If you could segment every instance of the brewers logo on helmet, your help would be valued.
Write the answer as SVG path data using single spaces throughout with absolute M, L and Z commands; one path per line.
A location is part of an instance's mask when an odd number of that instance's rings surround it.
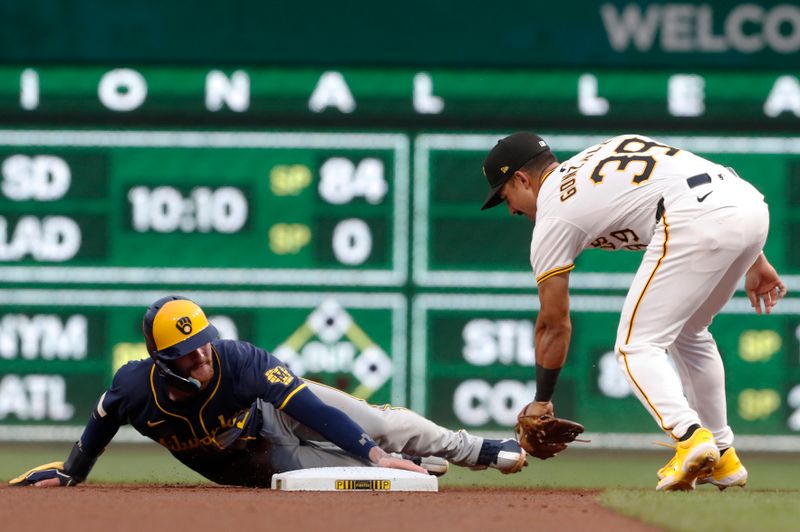
M 150 306 L 145 314 L 143 322 L 143 331 L 146 341 L 148 352 L 154 359 L 167 361 L 179 358 L 210 342 L 218 337 L 218 331 L 208 320 L 200 306 L 188 299 L 178 296 L 167 296 L 157 301 Z
M 148 351 L 162 375 L 170 385 L 189 393 L 198 393 L 201 388 L 200 382 L 191 377 L 178 375 L 166 363 L 177 359 L 218 338 L 218 331 L 208 320 L 202 309 L 194 302 L 186 298 L 178 296 L 168 296 L 158 300 L 149 307 L 144 316 L 142 327 Z

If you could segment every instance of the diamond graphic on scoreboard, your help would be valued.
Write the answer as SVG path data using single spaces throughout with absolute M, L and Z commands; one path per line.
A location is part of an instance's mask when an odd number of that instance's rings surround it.
M 363 351 L 359 357 L 354 362 L 352 373 L 361 382 L 362 386 L 373 389 L 378 389 L 389 379 L 392 373 L 392 362 L 385 352 L 377 346 L 373 345 Z
M 341 389 L 349 388 L 351 380 L 355 380 L 354 389 L 345 389 L 348 393 L 362 399 L 368 399 L 391 378 L 393 365 L 392 360 L 384 350 L 374 342 L 339 303 L 332 299 L 327 299 L 314 309 L 305 321 L 280 345 L 272 352 L 298 376 L 306 375 L 315 380 L 325 381 L 329 385 L 335 385 Z
M 285 343 L 277 347 L 272 353 L 279 359 L 296 375 L 301 376 L 306 373 L 305 366 L 301 357 L 298 352 L 293 349 Z
M 308 322 L 313 332 L 323 341 L 327 343 L 336 342 L 345 334 L 352 324 L 352 319 L 348 313 L 334 300 L 325 300 L 309 317 Z

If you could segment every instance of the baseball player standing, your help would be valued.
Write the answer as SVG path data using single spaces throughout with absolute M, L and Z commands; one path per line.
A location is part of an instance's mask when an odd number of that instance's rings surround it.
M 142 326 L 150 359 L 130 362 L 116 372 L 110 389 L 101 396 L 79 441 L 75 444 L 66 462 L 55 462 L 39 466 L 10 481 L 11 485 L 68 486 L 84 481 L 101 453 L 123 424 L 130 424 L 140 433 L 167 448 L 179 461 L 217 484 L 269 487 L 272 474 L 299 469 L 342 466 L 377 466 L 443 474 L 447 469 L 447 461 L 476 469 L 494 468 L 512 474 L 526 465 L 526 455 L 515 440 L 482 439 L 463 431 L 449 431 L 407 409 L 372 406 L 341 391 L 298 378 L 273 355 L 244 341 L 219 340 L 217 331 L 197 304 L 183 297 L 169 296 L 156 301 L 145 313 Z M 401 456 L 400 452 L 422 464 L 424 468 Z
M 710 482 L 722 489 L 747 483 L 747 471 L 733 449 L 734 435 L 727 421 L 723 363 L 708 327 L 732 295 L 744 275 L 747 294 L 756 313 L 769 312 L 787 290 L 762 251 L 768 233 L 769 213 L 762 195 L 733 170 L 642 135 L 621 135 L 590 147 L 559 165 L 544 139 L 521 131 L 500 140 L 487 156 L 482 168 L 491 188 L 482 210 L 506 202 L 511 215 L 524 215 L 534 223 L 530 257 L 541 303 L 536 325 L 536 396 L 523 412 L 531 415 L 553 412 L 551 397 L 567 354 L 571 332 L 568 285 L 575 258 L 586 248 L 645 251 L 625 301 L 617 332 L 615 350 L 620 365 L 637 397 L 662 429 L 676 441 L 676 454 L 658 473 L 657 490 L 693 490 L 697 482 Z M 667 360 L 670 354 L 678 373 Z

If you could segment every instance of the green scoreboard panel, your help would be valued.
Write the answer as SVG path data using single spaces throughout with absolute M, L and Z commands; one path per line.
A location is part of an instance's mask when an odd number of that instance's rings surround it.
M 741 290 L 711 326 L 726 362 L 730 423 L 742 435 L 780 436 L 781 445 L 800 450 L 800 297 L 800 209 L 800 83 L 791 72 L 624 72 L 367 69 L 262 69 L 1 67 L 0 75 L 0 439 L 48 438 L 79 427 L 119 366 L 146 355 L 140 331 L 142 313 L 153 300 L 174 292 L 192 297 L 205 308 L 224 337 L 248 340 L 274 353 L 298 372 L 373 402 L 408 406 L 445 426 L 508 434 L 517 411 L 535 394 L 533 330 L 539 304 L 528 260 L 532 226 L 501 208 L 478 211 L 487 189 L 480 162 L 497 139 L 517 129 L 534 130 L 548 140 L 560 160 L 618 133 L 639 132 L 730 166 L 764 193 L 772 213 L 767 253 L 791 291 L 772 316 L 755 316 Z M 617 317 L 640 254 L 593 250 L 582 255 L 571 275 L 574 337 L 556 396 L 557 412 L 583 422 L 592 433 L 658 433 L 655 425 L 633 396 L 612 354 Z
M 413 305 L 413 324 L 411 408 L 429 415 L 446 425 L 500 429 L 513 425 L 517 414 L 535 391 L 535 353 L 533 345 L 535 315 L 539 305 L 532 297 L 513 295 L 450 295 L 427 294 L 415 298 Z M 800 428 L 800 351 L 797 344 L 800 333 L 800 307 L 797 300 L 785 300 L 786 305 L 777 314 L 766 317 L 754 315 L 746 297 L 734 297 L 711 326 L 726 364 L 730 423 L 740 434 L 772 434 L 794 432 Z M 615 432 L 646 431 L 651 420 L 634 395 L 617 364 L 614 352 L 614 334 L 624 297 L 612 295 L 574 295 L 571 299 L 573 333 L 568 362 L 562 371 L 554 400 L 560 415 L 583 420 L 589 432 Z
M 132 68 L 50 66 L 46 67 L 0 67 L 0 110 L 7 121 L 27 122 L 56 116 L 59 122 L 187 122 L 284 124 L 301 119 L 306 123 L 334 123 L 338 125 L 371 124 L 380 128 L 399 122 L 413 126 L 461 124 L 471 128 L 506 127 L 508 123 L 559 124 L 596 127 L 608 124 L 641 127 L 643 117 L 649 129 L 665 125 L 676 128 L 705 126 L 763 130 L 770 128 L 797 129 L 799 86 L 795 69 L 750 72 L 697 69 L 671 72 L 618 70 L 582 71 L 571 70 L 479 69 L 404 69 L 352 68 L 324 70 L 308 68 L 245 68 L 231 69 L 145 66 Z
M 415 179 L 414 216 L 415 245 L 413 257 L 415 282 L 424 286 L 491 287 L 531 287 L 529 245 L 532 228 L 526 224 L 509 222 L 507 209 L 500 207 L 484 212 L 476 209 L 476 198 L 484 198 L 487 190 L 485 180 L 474 178 L 474 169 L 480 167 L 484 157 L 501 135 L 451 134 L 426 134 L 415 137 Z M 652 133 L 661 142 L 686 149 L 735 169 L 743 177 L 756 185 L 770 205 L 772 228 L 765 252 L 779 271 L 791 274 L 800 270 L 800 140 L 792 138 L 725 136 L 680 136 Z M 627 288 L 640 258 L 637 252 L 603 252 L 582 253 L 570 275 L 572 288 Z M 570 135 L 540 132 L 548 141 L 560 161 L 613 135 Z
M 0 438 L 19 438 L 32 434 L 30 427 L 83 423 L 116 370 L 129 361 L 146 357 L 146 350 L 141 334 L 142 309 L 164 294 L 160 291 L 146 291 L 79 289 L 42 290 L 38 289 L 1 289 L 0 294 L 0 355 L 3 370 L 0 379 Z M 187 296 L 202 302 L 209 317 L 224 339 L 246 339 L 271 351 L 300 375 L 344 390 L 358 397 L 377 403 L 406 404 L 407 315 L 405 298 L 397 294 L 303 292 L 185 291 Z
M 146 282 L 197 283 L 220 285 L 401 284 L 406 274 L 406 242 L 409 178 L 407 137 L 394 134 L 255 133 L 120 131 L 4 131 L 0 131 L 0 166 L 4 180 L 0 194 L 0 275 L 43 275 L 60 282 L 142 283 Z

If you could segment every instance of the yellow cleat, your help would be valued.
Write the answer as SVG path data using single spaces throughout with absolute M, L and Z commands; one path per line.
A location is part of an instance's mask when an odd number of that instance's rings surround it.
M 688 440 L 677 443 L 675 456 L 663 467 L 658 472 L 660 479 L 656 487 L 657 491 L 689 491 L 694 489 L 696 481 L 699 477 L 705 477 L 711 475 L 714 468 L 720 460 L 720 455 L 713 436 L 709 430 L 704 428 L 698 428 Z
M 735 449 L 731 447 L 721 456 L 719 461 L 713 469 L 711 474 L 697 479 L 697 483 L 701 484 L 706 483 L 710 483 L 716 486 L 721 490 L 734 486 L 745 487 L 748 479 L 748 472 L 737 455 Z
M 664 478 L 674 469 L 674 465 L 677 458 L 677 453 L 667 464 L 658 470 L 657 475 L 659 481 Z M 674 446 L 670 446 L 668 447 L 675 448 Z M 665 446 L 668 444 L 662 444 Z

